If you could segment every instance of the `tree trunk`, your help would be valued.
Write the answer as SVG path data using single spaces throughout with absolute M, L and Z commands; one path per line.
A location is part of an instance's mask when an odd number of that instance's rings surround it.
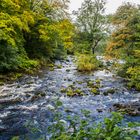
M 96 48 L 92 47 L 92 53 L 95 54 L 95 49 Z
M 102 37 L 100 38 L 96 39 L 98 40 L 93 41 L 93 42 L 91 46 L 93 55 L 94 53 L 95 55 L 95 50 L 98 46 L 99 42 L 101 41 Z

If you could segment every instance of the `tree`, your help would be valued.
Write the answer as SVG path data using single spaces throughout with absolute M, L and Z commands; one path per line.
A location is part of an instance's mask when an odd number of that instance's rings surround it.
M 83 36 L 82 40 L 85 40 L 89 45 L 92 50 L 93 53 L 95 53 L 95 49 L 99 46 L 99 44 L 103 39 L 106 33 L 106 30 L 107 28 L 105 14 L 104 16 L 105 6 L 106 2 L 103 0 L 94 0 L 96 1 L 89 0 L 85 0 L 82 4 L 81 8 L 77 11 L 73 13 L 76 15 L 76 23 L 78 32 Z
M 54 59 L 59 50 L 66 52 L 67 47 L 72 45 L 72 35 L 73 25 L 71 22 L 67 13 L 68 7 L 68 0 L 62 0 L 64 1 L 58 0 L 30 0 L 2 0 L 0 3 L 0 48 L 0 72 L 7 71 L 16 70 L 29 68 L 33 63 L 32 59 L 36 62 L 44 60 L 50 60 Z M 59 55 L 63 55 L 61 52 Z M 35 65 L 38 63 L 34 63 Z
M 131 87 L 135 87 L 138 89 L 140 89 L 140 78 L 139 74 L 140 64 L 140 22 L 140 9 L 138 5 L 130 4 L 131 3 L 126 3 L 119 7 L 117 11 L 113 16 L 112 19 L 112 23 L 115 27 L 115 29 L 112 34 L 109 43 L 108 41 L 107 51 L 106 49 L 107 54 L 116 58 L 120 58 L 125 60 L 125 63 L 119 73 L 123 76 L 127 78 L 129 82 L 129 86 Z

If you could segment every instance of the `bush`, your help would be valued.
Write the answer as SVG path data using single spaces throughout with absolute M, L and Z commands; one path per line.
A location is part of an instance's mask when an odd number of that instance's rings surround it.
M 139 135 L 138 134 L 137 131 L 131 128 L 132 127 L 136 126 L 131 124 L 133 123 L 128 123 L 125 127 L 122 123 L 123 118 L 121 114 L 113 112 L 111 118 L 106 118 L 103 120 L 105 121 L 95 125 L 91 123 L 89 112 L 84 110 L 84 114 L 85 114 L 83 118 L 85 118 L 86 119 L 81 119 L 78 117 L 73 118 L 69 117 L 69 126 L 66 126 L 65 121 L 58 119 L 57 120 L 49 129 L 52 134 L 50 140 L 135 140 L 135 136 Z M 138 123 L 137 125 L 139 125 Z
M 79 56 L 78 54 L 77 61 L 77 67 L 78 71 L 82 71 L 82 72 L 86 71 L 90 72 L 88 71 L 96 70 L 99 66 L 100 65 L 99 62 L 94 55 L 88 54 L 80 54 Z
M 54 58 L 58 60 L 64 59 L 65 58 L 67 53 L 64 47 L 65 46 L 59 45 L 58 46 L 54 51 Z
M 129 87 L 134 87 L 138 90 L 140 90 L 140 66 L 136 66 L 138 67 L 130 67 L 128 68 L 126 73 L 128 76 L 129 83 L 128 84 Z
M 125 58 L 126 63 L 120 67 L 118 74 L 123 77 L 125 77 L 128 81 L 128 86 L 131 88 L 137 88 L 135 89 L 140 90 L 140 52 L 139 50 L 135 50 L 133 54 L 133 55 L 130 56 Z
M 17 50 L 18 52 L 17 48 L 13 48 L 15 47 L 1 45 L 0 48 L 0 72 L 6 72 L 10 70 L 14 70 L 17 69 L 18 65 L 17 56 L 18 58 Z
M 136 127 L 139 127 L 140 125 L 139 123 L 124 123 L 123 118 L 123 116 L 119 113 L 113 112 L 111 116 L 109 118 L 105 118 L 104 121 L 103 121 L 96 123 L 94 122 L 93 117 L 88 110 L 81 110 L 81 114 L 80 116 L 76 115 L 73 114 L 66 117 L 65 116 L 65 121 L 63 115 L 60 111 L 61 107 L 63 107 L 63 106 L 62 102 L 57 99 L 54 102 L 54 109 L 50 111 L 51 120 L 52 122 L 47 124 L 45 129 L 44 126 L 42 131 L 42 126 L 37 125 L 31 122 L 28 124 L 26 124 L 26 126 L 31 133 L 25 135 L 24 138 L 29 140 L 35 136 L 35 139 L 40 140 L 45 140 L 47 135 L 49 138 L 49 140 L 135 140 L 136 136 L 138 136 L 138 132 L 136 131 Z M 13 137 L 14 140 L 20 138 L 18 137 Z M 37 136 L 39 137 L 37 139 L 36 135 Z M 44 131 L 44 130 L 45 130 L 45 134 Z
M 35 67 L 39 66 L 39 62 L 35 60 L 26 59 L 21 57 L 18 58 L 19 64 L 19 66 L 18 66 L 20 70 L 27 70 L 33 68 L 37 68 Z

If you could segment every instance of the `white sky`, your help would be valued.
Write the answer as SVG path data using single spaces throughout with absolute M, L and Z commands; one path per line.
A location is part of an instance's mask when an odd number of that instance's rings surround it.
M 107 0 L 106 11 L 106 13 L 114 13 L 119 6 L 124 2 L 129 2 L 133 3 L 140 4 L 140 0 Z M 76 10 L 81 7 L 81 3 L 85 0 L 70 0 L 71 4 L 70 5 L 70 11 Z

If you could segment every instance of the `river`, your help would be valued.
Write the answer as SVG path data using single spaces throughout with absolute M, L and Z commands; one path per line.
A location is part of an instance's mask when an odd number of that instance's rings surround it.
M 50 110 L 54 110 L 54 105 L 53 101 L 58 98 L 63 104 L 60 110 L 64 117 L 68 115 L 81 115 L 81 109 L 85 109 L 90 111 L 92 116 L 95 121 L 103 120 L 103 118 L 109 116 L 113 109 L 113 105 L 119 103 L 138 102 L 140 99 L 140 93 L 134 90 L 129 90 L 125 87 L 125 83 L 123 78 L 119 77 L 111 70 L 107 70 L 105 69 L 90 73 L 80 73 L 76 70 L 76 66 L 74 62 L 75 58 L 69 55 L 66 61 L 56 61 L 54 69 L 50 67 L 50 70 L 42 70 L 39 74 L 35 76 L 31 76 L 27 75 L 19 79 L 13 83 L 5 84 L 0 86 L 0 140 L 9 140 L 13 136 L 20 136 L 24 139 L 22 136 L 29 133 L 27 127 L 26 129 L 27 124 L 33 124 L 40 128 L 41 134 L 45 134 L 46 127 L 49 122 L 51 122 L 51 115 Z M 68 97 L 65 93 L 61 93 L 61 89 L 66 88 L 71 85 L 79 89 L 83 92 L 84 96 L 80 96 Z M 100 91 L 100 95 L 93 95 L 89 89 L 87 85 L 88 82 L 96 81 L 100 79 L 100 85 L 99 89 Z M 140 122 L 140 116 L 131 116 L 127 115 L 125 119 L 128 121 L 135 121 Z M 114 94 L 103 95 L 104 93 L 111 89 L 115 90 Z M 36 140 L 39 136 L 31 136 L 31 140 Z

